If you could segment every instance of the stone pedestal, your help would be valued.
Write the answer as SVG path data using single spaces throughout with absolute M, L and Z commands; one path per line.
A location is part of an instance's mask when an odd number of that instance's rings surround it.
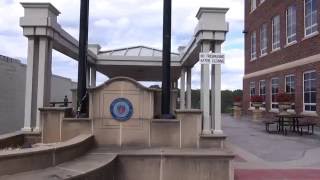
M 233 109 L 233 117 L 238 119 L 239 118 L 241 117 L 242 113 L 242 108 L 238 106 L 234 106 Z
M 223 149 L 224 147 L 224 143 L 226 139 L 226 135 L 220 134 L 213 134 L 209 135 L 201 135 L 200 138 L 200 148 L 204 149 L 208 148 Z
M 62 140 L 62 124 L 63 118 L 64 118 L 68 116 L 68 112 L 71 112 L 71 108 L 53 107 L 47 107 L 45 108 L 39 108 L 40 112 L 41 122 L 42 142 L 43 143 L 52 143 L 61 142 Z
M 259 121 L 262 117 L 262 111 L 259 109 L 254 109 L 252 112 L 252 117 L 253 121 Z

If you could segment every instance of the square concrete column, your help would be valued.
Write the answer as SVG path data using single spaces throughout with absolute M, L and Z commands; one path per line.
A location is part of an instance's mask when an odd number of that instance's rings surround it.
M 40 130 L 40 113 L 39 108 L 47 107 L 50 105 L 51 83 L 52 69 L 51 71 L 52 61 L 52 40 L 46 37 L 39 37 L 39 49 L 38 53 L 39 61 L 38 67 L 37 82 L 37 107 L 35 110 L 37 115 L 36 116 L 36 125 L 34 129 L 34 131 L 39 132 Z
M 201 109 L 203 113 L 203 127 L 202 134 L 211 134 L 210 111 L 210 96 L 209 92 L 210 76 L 210 65 L 206 64 L 202 64 L 201 67 Z M 203 41 L 202 44 L 202 52 L 209 52 L 210 50 L 210 42 L 206 41 Z
M 187 86 L 186 101 L 186 107 L 187 109 L 191 109 L 191 103 L 192 105 L 191 98 L 191 92 L 192 86 L 191 88 L 192 82 L 192 73 L 191 75 L 192 71 L 192 69 L 193 68 L 189 67 L 187 69 Z
M 95 66 L 91 66 L 90 69 L 90 75 L 91 73 L 90 79 L 91 77 L 90 83 L 90 87 L 96 87 L 96 67 Z
M 211 104 L 211 119 L 212 129 L 214 134 L 223 134 L 222 128 L 221 125 L 221 65 L 219 64 L 215 64 L 217 65 L 212 65 L 211 78 Z M 221 53 L 221 43 L 217 41 L 216 40 L 214 47 L 215 54 L 216 53 Z
M 24 121 L 24 126 L 22 130 L 23 131 L 30 131 L 32 130 L 31 125 L 32 127 L 32 119 L 35 119 L 36 115 L 36 111 L 35 111 L 37 103 L 37 96 L 36 98 L 37 90 L 37 82 L 38 62 L 38 56 L 39 42 L 37 38 L 33 37 L 29 37 L 28 40 L 28 54 L 27 59 L 26 80 L 26 85 L 25 100 Z
M 180 78 L 181 76 L 180 83 L 180 109 L 185 109 L 185 78 L 186 68 L 183 67 L 181 70 L 181 74 Z

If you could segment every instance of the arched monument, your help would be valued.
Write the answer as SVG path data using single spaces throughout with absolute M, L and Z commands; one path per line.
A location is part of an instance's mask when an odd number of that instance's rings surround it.
M 210 52 L 221 53 L 221 45 L 225 40 L 228 29 L 228 24 L 225 19 L 228 8 L 200 8 L 196 16 L 199 21 L 192 39 L 188 45 L 180 48 L 179 54 L 170 52 L 171 18 L 171 0 L 165 0 L 164 6 L 166 12 L 164 18 L 164 46 L 163 51 L 143 46 L 131 47 L 106 51 L 101 51 L 99 45 L 87 45 L 88 0 L 84 0 L 81 6 L 82 16 L 80 42 L 67 33 L 58 23 L 58 17 L 60 13 L 51 3 L 22 3 L 25 12 L 20 21 L 24 36 L 28 37 L 28 59 L 25 119 L 24 131 L 34 131 L 40 133 L 43 143 L 55 143 L 64 142 L 83 134 L 93 135 L 97 146 L 112 148 L 112 151 L 107 149 L 104 153 L 117 153 L 122 166 L 118 173 L 130 173 L 119 179 L 153 179 L 146 173 L 134 173 L 135 166 L 140 166 L 150 170 L 164 179 L 233 179 L 233 171 L 231 163 L 234 154 L 224 145 L 226 137 L 223 133 L 221 125 L 221 64 L 201 64 L 201 109 L 191 109 L 191 92 L 192 68 L 199 60 L 199 52 Z M 77 91 L 79 95 L 73 97 L 73 108 L 59 108 L 49 107 L 49 78 L 51 73 L 52 55 L 52 48 L 74 59 L 79 61 L 79 83 Z M 162 89 L 144 87 L 137 81 L 159 81 L 163 81 Z M 96 70 L 111 78 L 106 82 L 95 88 Z M 180 77 L 180 109 L 176 109 L 176 102 L 177 82 Z M 124 160 L 123 149 L 133 158 Z M 87 116 L 79 116 L 75 117 L 73 112 L 87 113 Z M 87 104 L 79 109 L 79 104 Z M 200 169 L 191 167 L 202 165 Z M 211 78 L 211 95 L 210 92 L 210 76 Z M 210 65 L 212 70 L 210 75 Z M 210 104 L 210 95 L 212 100 Z

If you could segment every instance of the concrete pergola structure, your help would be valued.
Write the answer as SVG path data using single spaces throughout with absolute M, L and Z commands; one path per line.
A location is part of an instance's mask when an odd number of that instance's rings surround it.
M 54 49 L 77 61 L 78 57 L 78 41 L 64 30 L 58 23 L 57 18 L 60 13 L 54 6 L 49 3 L 21 3 L 24 8 L 24 16 L 20 20 L 20 25 L 23 29 L 23 33 L 28 39 L 27 75 L 26 76 L 27 82 L 25 100 L 25 108 L 24 131 L 40 131 L 40 115 L 39 108 L 49 106 L 50 88 L 49 78 L 51 77 L 52 51 Z M 180 77 L 180 109 L 191 109 L 191 86 L 192 68 L 199 61 L 199 52 L 221 52 L 221 45 L 225 40 L 226 34 L 228 31 L 228 24 L 225 19 L 225 15 L 229 9 L 223 8 L 200 8 L 196 16 L 199 21 L 194 33 L 193 38 L 187 46 L 183 48 L 179 48 L 179 54 L 173 53 L 171 63 L 172 70 L 171 81 L 176 83 Z M 134 79 L 138 81 L 161 81 L 161 73 L 162 63 L 161 50 L 140 46 L 108 51 L 101 51 L 99 45 L 94 44 L 88 46 L 88 61 L 90 68 L 87 74 L 88 86 L 94 87 L 96 80 L 96 70 L 110 78 L 118 76 L 126 76 Z M 222 134 L 221 123 L 221 65 L 212 65 L 212 73 L 210 74 L 210 65 L 201 65 L 201 107 L 203 115 L 203 134 Z M 210 93 L 210 77 L 211 75 L 211 96 Z M 210 95 L 212 100 L 210 109 Z

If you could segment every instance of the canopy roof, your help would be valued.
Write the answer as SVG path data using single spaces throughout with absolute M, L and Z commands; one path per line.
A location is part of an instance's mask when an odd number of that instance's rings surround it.
M 133 46 L 131 47 L 123 48 L 104 51 L 98 51 L 97 56 L 98 57 L 96 62 L 97 70 L 103 73 L 110 78 L 118 76 L 125 76 L 133 78 L 139 81 L 160 81 L 162 72 L 162 51 L 154 48 L 143 46 Z M 171 53 L 172 79 L 175 80 L 179 78 L 179 73 L 181 64 L 180 61 L 180 55 L 177 53 Z
M 104 51 L 100 51 L 99 53 L 100 55 L 117 56 L 124 56 L 128 57 L 133 56 L 137 56 L 141 57 L 145 56 L 150 57 L 161 57 L 162 55 L 162 50 L 160 50 L 153 48 L 145 46 L 133 46 L 131 47 L 123 48 L 111 50 Z M 178 53 L 171 53 L 171 56 L 176 58 L 180 56 L 179 55 Z

